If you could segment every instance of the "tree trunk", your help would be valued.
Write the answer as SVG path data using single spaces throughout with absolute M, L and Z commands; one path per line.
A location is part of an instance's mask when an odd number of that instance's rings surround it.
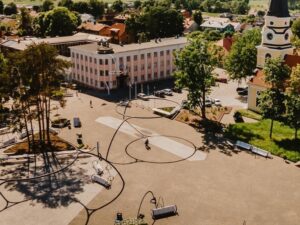
M 201 93 L 203 93 L 202 98 L 201 115 L 202 113 L 201 117 L 202 115 L 202 119 L 206 119 L 206 112 L 205 108 L 206 110 L 205 103 L 205 98 L 206 98 L 205 94 L 205 90 Z
M 50 131 L 50 110 L 51 106 L 50 101 L 51 101 L 49 96 L 49 99 L 46 104 L 49 104 L 47 105 L 46 106 L 46 132 L 48 145 L 51 146 Z
M 273 125 L 274 120 L 272 118 L 271 120 L 271 124 L 269 137 L 271 138 L 269 139 L 272 139 Z

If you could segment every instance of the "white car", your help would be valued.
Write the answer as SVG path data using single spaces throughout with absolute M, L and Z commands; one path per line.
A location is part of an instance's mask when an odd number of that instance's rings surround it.
M 147 95 L 143 93 L 138 93 L 137 96 L 137 98 L 141 99 L 145 101 L 149 100 L 148 99 Z
M 165 95 L 170 96 L 174 95 L 173 94 L 171 89 L 164 89 L 163 91 Z
M 129 101 L 125 100 L 121 101 L 117 104 L 120 106 L 129 106 Z
M 222 106 L 221 100 L 217 99 L 215 99 L 214 102 L 215 106 Z

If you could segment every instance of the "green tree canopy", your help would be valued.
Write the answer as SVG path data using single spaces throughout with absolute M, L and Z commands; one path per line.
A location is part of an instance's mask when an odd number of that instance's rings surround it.
M 58 6 L 65 7 L 71 10 L 73 6 L 74 3 L 73 0 L 60 0 L 58 4 Z
M 104 12 L 105 6 L 103 2 L 102 1 L 94 0 L 90 0 L 89 3 L 89 13 L 93 15 L 94 17 L 98 18 L 102 16 Z
M 201 25 L 203 21 L 202 15 L 201 11 L 198 10 L 193 13 L 193 18 L 195 22 L 199 25 Z
M 18 30 L 19 28 L 19 33 L 22 35 L 31 35 L 33 32 L 32 22 L 32 18 L 29 13 L 27 9 L 24 7 L 23 6 L 20 10 L 20 20 Z
M 140 0 L 135 0 L 134 3 L 134 8 L 137 9 L 141 7 L 142 3 Z
M 214 61 L 210 52 L 208 42 L 199 38 L 194 39 L 190 39 L 188 44 L 182 51 L 175 53 L 175 63 L 177 70 L 174 75 L 176 80 L 175 82 L 178 87 L 184 87 L 188 88 L 188 99 L 191 107 L 195 108 L 199 106 L 201 109 L 201 114 L 202 118 L 206 118 L 205 107 L 205 101 L 207 94 L 208 94 L 213 83 L 213 77 L 212 72 L 214 68 Z
M 261 34 L 259 29 L 253 29 L 246 32 L 240 36 L 235 37 L 235 40 L 230 52 L 225 62 L 225 67 L 228 72 L 231 79 L 238 80 L 245 78 L 248 76 L 252 75 L 257 63 L 257 58 L 256 60 L 257 53 L 256 46 L 260 44 L 261 40 Z
M 293 34 L 299 38 L 300 38 L 300 18 L 299 18 L 293 22 L 292 26 L 292 30 Z
M 113 10 L 118 13 L 122 12 L 124 9 L 124 4 L 121 0 L 117 0 L 113 2 L 112 7 Z
M 35 22 L 36 24 L 36 33 L 42 36 L 63 36 L 70 35 L 76 30 L 77 26 L 81 23 L 80 19 L 78 15 L 68 10 L 67 8 L 63 7 L 57 7 L 52 10 L 42 14 L 37 18 Z
M 78 1 L 77 3 L 77 1 L 73 3 L 72 10 L 73 10 L 80 13 L 89 13 L 89 6 L 88 2 L 84 1 Z
M 15 3 L 13 2 L 12 2 L 8 4 L 4 7 L 4 14 L 7 15 L 17 14 L 17 7 Z
M 274 120 L 282 120 L 285 110 L 285 106 L 284 101 L 285 103 L 284 87 L 288 78 L 290 74 L 290 70 L 287 65 L 283 65 L 282 60 L 278 58 L 279 59 L 268 59 L 266 63 L 263 71 L 265 75 L 265 82 L 271 87 L 266 90 L 262 92 L 260 96 L 259 103 L 259 107 L 260 107 L 263 118 L 271 119 L 270 133 L 269 135 L 272 139 L 273 125 Z
M 0 0 L 0 14 L 3 14 L 4 6 L 4 4 L 2 0 Z
M 41 10 L 44 12 L 46 12 L 52 10 L 54 8 L 54 4 L 52 0 L 44 0 L 42 4 Z

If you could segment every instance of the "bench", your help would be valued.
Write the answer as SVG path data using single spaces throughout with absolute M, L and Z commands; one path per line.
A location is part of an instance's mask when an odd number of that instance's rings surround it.
M 16 143 L 16 138 L 15 137 L 8 140 L 3 142 L 1 146 L 0 144 L 0 148 L 4 148 L 9 146 L 15 143 Z
M 252 145 L 249 144 L 241 141 L 237 141 L 235 145 L 237 147 L 247 150 L 251 150 Z
M 21 140 L 27 137 L 29 135 L 27 134 L 32 135 L 33 133 L 34 132 L 30 131 L 27 133 L 26 131 L 19 134 L 19 139 Z
M 256 154 L 260 155 L 267 158 L 268 156 L 269 158 L 270 154 L 268 151 L 258 148 L 254 146 L 252 146 L 251 151 Z
M 100 164 L 98 162 L 97 164 L 93 164 L 93 167 L 98 175 L 102 175 L 104 171 Z
M 91 177 L 92 181 L 97 183 L 103 186 L 107 189 L 109 189 L 111 186 L 110 182 L 109 182 L 105 179 L 101 177 L 98 175 L 92 175 Z
M 169 205 L 171 206 L 166 206 L 158 208 L 152 209 L 152 216 L 153 220 L 164 218 L 178 214 L 177 213 L 177 206 L 175 205 Z

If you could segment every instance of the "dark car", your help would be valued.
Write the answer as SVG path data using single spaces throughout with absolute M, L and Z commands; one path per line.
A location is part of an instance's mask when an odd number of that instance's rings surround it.
M 235 122 L 239 123 L 244 122 L 243 118 L 241 113 L 237 111 L 238 112 L 235 112 L 233 116 L 235 121 Z
M 248 87 L 239 87 L 235 90 L 238 92 L 244 91 L 249 89 L 248 88 Z
M 73 123 L 74 127 L 81 127 L 81 122 L 79 118 L 80 117 L 74 117 L 73 119 Z
M 238 91 L 238 95 L 243 96 L 247 96 L 248 94 L 248 90 L 246 89 L 244 90 Z
M 165 96 L 165 95 L 164 91 L 155 91 L 154 94 L 154 96 L 162 98 L 166 97 Z
M 181 89 L 177 87 L 173 87 L 172 90 L 173 92 L 178 93 L 182 93 L 182 89 Z

